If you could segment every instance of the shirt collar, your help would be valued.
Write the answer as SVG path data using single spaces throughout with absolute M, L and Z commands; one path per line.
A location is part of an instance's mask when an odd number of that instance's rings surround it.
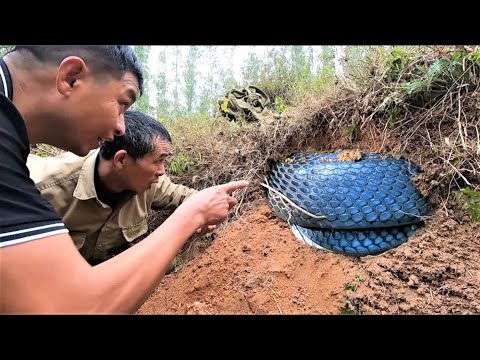
M 108 205 L 103 203 L 98 197 L 95 185 L 95 171 L 97 158 L 99 157 L 99 149 L 95 149 L 90 152 L 87 156 L 84 162 L 80 171 L 79 177 L 73 195 L 76 199 L 83 200 L 96 199 L 98 203 L 105 207 L 109 207 Z M 121 194 L 117 205 L 128 201 L 131 197 L 135 195 L 134 193 L 129 191 Z
M 97 149 L 92 151 L 87 157 L 82 166 L 79 176 L 78 181 L 73 194 L 74 197 L 80 200 L 86 200 L 94 198 L 98 199 L 95 187 L 94 180 L 95 165 L 97 157 L 99 154 L 99 149 Z
M 13 101 L 13 87 L 10 74 L 6 64 L 4 60 L 0 57 L 0 92 L 4 94 L 10 101 Z

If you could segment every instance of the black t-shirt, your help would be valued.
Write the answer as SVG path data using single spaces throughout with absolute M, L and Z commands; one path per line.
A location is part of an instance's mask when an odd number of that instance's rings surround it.
M 39 192 L 30 176 L 26 163 L 30 148 L 27 132 L 23 118 L 11 101 L 13 88 L 4 62 L 0 58 L 0 247 L 6 246 L 68 232 L 61 219 L 52 206 Z M 9 95 L 7 99 L 5 93 Z

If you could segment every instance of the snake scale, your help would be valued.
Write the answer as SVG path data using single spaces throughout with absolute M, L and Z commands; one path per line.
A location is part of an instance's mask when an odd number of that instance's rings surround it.
M 421 225 L 430 208 L 427 198 L 415 188 L 412 178 L 420 173 L 420 168 L 410 161 L 402 158 L 398 159 L 390 155 L 357 152 L 352 155 L 345 152 L 333 153 L 297 153 L 282 161 L 278 161 L 273 164 L 267 177 L 268 201 L 276 215 L 288 222 L 294 235 L 313 247 L 353 256 L 376 255 L 396 247 L 405 242 Z

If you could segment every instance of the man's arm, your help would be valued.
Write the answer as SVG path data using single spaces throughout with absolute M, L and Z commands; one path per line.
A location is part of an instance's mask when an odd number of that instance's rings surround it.
M 152 210 L 172 210 L 179 206 L 184 200 L 198 192 L 197 190 L 189 188 L 185 186 L 173 183 L 167 175 L 163 175 L 160 179 L 159 183 L 156 186 L 155 192 L 151 206 Z
M 189 197 L 197 193 L 198 191 L 194 189 L 186 187 L 186 186 L 173 183 L 167 175 L 163 175 L 160 182 L 157 184 L 156 189 L 151 206 L 151 210 L 172 210 L 176 208 L 185 200 Z M 213 231 L 216 227 L 216 225 L 210 225 L 197 229 L 196 233 L 200 236 L 203 236 Z
M 157 229 L 141 242 L 111 259 L 92 268 L 80 255 L 69 235 L 64 234 L 52 236 L 0 248 L 0 308 L 2 313 L 134 313 L 145 301 L 162 279 L 171 261 L 194 231 L 206 225 L 214 225 L 226 220 L 229 211 L 236 203 L 236 199 L 228 194 L 249 184 L 244 181 L 238 181 L 205 189 L 190 197 Z

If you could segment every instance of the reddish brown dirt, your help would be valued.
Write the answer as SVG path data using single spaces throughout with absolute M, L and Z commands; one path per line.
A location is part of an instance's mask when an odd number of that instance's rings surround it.
M 167 275 L 147 301 L 139 310 L 138 314 L 344 314 L 349 313 L 368 314 L 480 314 L 480 234 L 480 224 L 473 223 L 467 218 L 447 218 L 439 211 L 402 246 L 374 257 L 355 258 L 314 249 L 296 239 L 285 222 L 277 218 L 266 202 L 262 202 L 255 210 L 216 232 L 214 240 L 207 244 L 200 239 L 192 243 L 188 255 L 174 273 Z
M 138 314 L 440 314 L 480 314 L 480 223 L 475 223 L 462 211 L 443 200 L 451 190 L 442 187 L 433 192 L 426 191 L 440 177 L 435 154 L 425 149 L 421 139 L 416 142 L 411 141 L 410 154 L 405 154 L 417 163 L 428 164 L 426 172 L 417 185 L 437 208 L 421 228 L 401 246 L 374 257 L 355 258 L 314 249 L 296 239 L 285 222 L 274 215 L 265 199 L 251 211 L 215 232 L 215 238 L 208 242 L 200 238 L 192 242 L 175 272 L 166 276 L 144 305 L 139 309 Z M 355 148 L 376 152 L 389 152 L 405 142 L 391 134 L 386 138 L 379 138 L 375 128 L 368 128 L 357 137 Z M 329 151 L 352 148 L 344 136 L 317 138 L 306 151 Z M 443 210 L 448 206 L 448 216 Z

